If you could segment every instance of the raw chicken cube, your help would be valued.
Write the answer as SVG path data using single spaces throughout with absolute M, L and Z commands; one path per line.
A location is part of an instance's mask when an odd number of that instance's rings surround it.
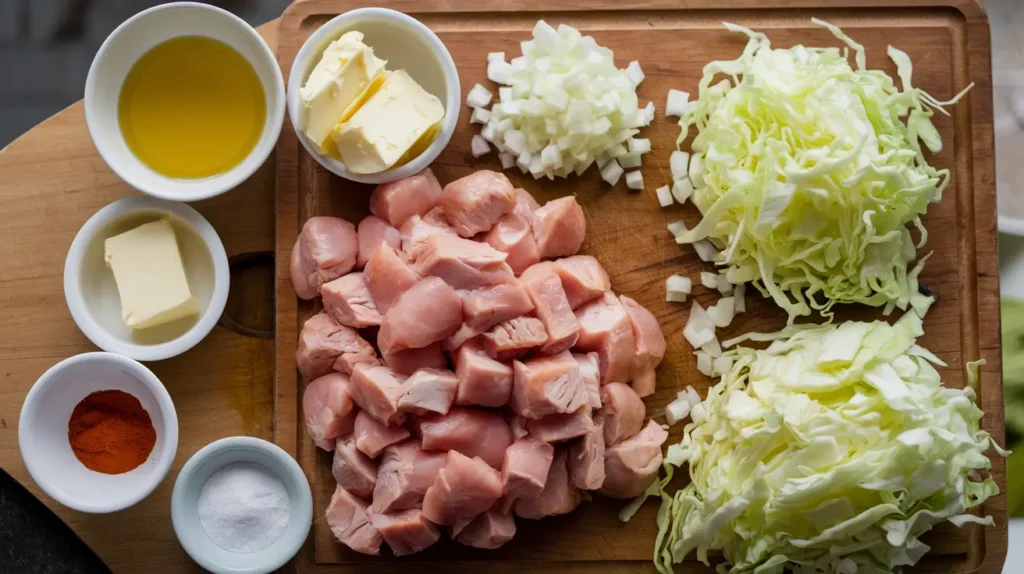
M 567 462 L 571 479 L 575 486 L 584 490 L 597 490 L 603 485 L 605 478 L 605 447 L 603 426 L 599 424 L 593 424 L 583 436 L 571 442 L 568 446 L 568 457 Z
M 360 359 L 375 357 L 376 353 L 371 345 L 359 336 L 354 329 L 340 324 L 325 313 L 321 312 L 307 320 L 304 324 L 300 334 L 296 352 L 296 362 L 298 370 L 306 379 L 313 379 L 330 373 L 336 361 L 341 357 L 347 356 L 353 363 Z
M 479 457 L 496 469 L 500 469 L 507 449 L 512 442 L 512 432 L 499 414 L 491 410 L 452 406 L 447 415 L 418 419 L 413 422 L 422 441 L 422 448 L 426 450 L 457 451 L 469 457 Z
M 399 227 L 405 221 L 414 215 L 423 215 L 435 207 L 440 200 L 442 188 L 429 167 L 414 175 L 394 182 L 378 185 L 370 195 L 370 210 L 372 214 L 386 220 L 394 227 Z
M 581 247 L 584 239 L 586 228 L 584 213 L 574 196 L 567 196 L 548 202 L 534 212 L 532 224 L 534 234 L 541 256 L 547 258 L 571 256 L 577 253 Z
M 574 353 L 573 356 L 576 360 L 580 369 L 580 373 L 587 391 L 587 405 L 596 410 L 602 406 L 600 392 L 600 387 L 599 358 L 597 353 L 579 354 Z
M 440 469 L 444 467 L 447 460 L 447 452 L 424 451 L 417 439 L 409 439 L 385 448 L 379 468 L 373 496 L 372 508 L 374 513 L 384 513 L 421 507 L 425 492 L 434 482 Z
M 608 274 L 594 257 L 587 255 L 575 255 L 553 261 L 554 268 L 559 277 L 571 307 L 575 310 L 582 304 L 599 297 L 611 289 L 610 280 Z
M 481 332 L 486 331 L 504 321 L 527 314 L 534 309 L 534 305 L 527 292 L 517 281 L 507 283 L 498 284 L 462 292 L 464 321 L 469 327 Z
M 371 346 L 369 349 L 360 354 L 342 354 L 336 360 L 333 366 L 334 370 L 343 374 L 351 375 L 357 364 L 365 364 L 369 366 L 378 366 L 382 364 Z
M 436 234 L 426 237 L 412 255 L 411 266 L 421 275 L 439 277 L 456 289 L 474 289 L 501 283 L 510 283 L 515 281 L 515 276 L 506 262 L 507 255 L 484 243 L 444 234 Z
M 632 384 L 633 388 L 641 398 L 654 393 L 656 385 L 656 378 L 655 369 L 664 357 L 666 350 L 666 342 L 657 319 L 650 311 L 631 298 L 623 295 L 620 300 L 630 320 L 635 340 L 635 351 Z
M 326 283 L 321 288 L 321 292 L 324 309 L 334 320 L 343 325 L 359 329 L 371 326 L 378 326 L 381 322 L 381 317 L 367 287 L 363 273 L 359 272 L 353 272 Z
M 656 479 L 663 462 L 662 447 L 668 436 L 668 432 L 652 420 L 641 432 L 607 449 L 605 453 L 605 479 L 600 491 L 604 495 L 616 498 L 633 498 L 644 492 Z
M 646 410 L 643 401 L 633 389 L 624 383 L 609 383 L 601 388 L 602 407 L 596 414 L 596 418 L 603 423 L 605 442 L 609 448 L 631 437 L 641 430 L 646 414 Z
M 537 496 L 543 491 L 554 455 L 554 447 L 546 442 L 528 436 L 516 440 L 507 450 L 504 463 L 501 470 L 503 499 L 501 503 L 502 511 L 507 512 L 519 498 Z
M 536 419 L 550 414 L 573 413 L 587 402 L 587 391 L 579 372 L 579 365 L 569 352 L 565 351 L 557 355 L 549 357 L 538 357 L 524 361 L 514 361 L 514 375 L 513 390 L 510 402 L 511 406 L 523 417 Z
M 404 261 L 400 257 L 392 246 L 385 244 L 381 244 L 372 253 L 364 269 L 364 277 L 367 287 L 378 310 L 381 315 L 385 314 L 404 292 L 420 281 L 421 277 Z
M 383 243 L 397 249 L 401 248 L 401 236 L 398 229 L 379 217 L 372 215 L 361 220 L 357 228 L 358 242 L 358 248 L 357 267 L 363 268 L 375 249 Z
M 518 500 L 514 506 L 515 514 L 520 517 L 530 519 L 539 519 L 548 516 L 565 514 L 571 512 L 577 508 L 582 499 L 581 491 L 573 484 L 568 473 L 567 460 L 567 450 L 563 447 L 555 448 L 555 453 L 542 492 Z
M 425 347 L 408 349 L 388 354 L 383 357 L 385 364 L 399 374 L 409 375 L 420 369 L 447 369 L 447 360 L 444 354 L 440 343 L 434 343 Z
M 544 344 L 547 340 L 547 333 L 542 322 L 534 317 L 517 317 L 499 324 L 483 335 L 483 344 L 488 355 L 497 360 L 505 361 L 515 359 Z
M 532 228 L 532 215 L 525 216 L 516 210 L 505 215 L 492 227 L 485 237 L 485 241 L 494 248 L 508 255 L 507 262 L 515 274 L 520 274 L 527 268 L 541 260 L 541 256 Z
M 566 296 L 559 278 L 550 262 L 543 262 L 532 266 L 522 273 L 519 281 L 526 289 L 535 305 L 537 317 L 541 320 L 549 338 L 540 351 L 546 354 L 556 354 L 572 347 L 578 339 L 579 324 Z
M 619 299 L 610 292 L 606 292 L 602 296 L 587 303 L 577 309 L 575 314 L 580 326 L 578 339 L 574 348 L 584 351 L 598 353 L 602 385 L 612 382 L 628 382 L 633 372 L 635 348 L 632 325 Z
M 524 216 L 531 216 L 540 206 L 536 199 L 529 192 L 522 188 L 517 188 L 514 190 L 515 198 L 515 206 L 512 211 Z
M 516 531 L 514 519 L 511 514 L 499 511 L 493 507 L 464 524 L 458 524 L 453 529 L 453 537 L 455 541 L 467 546 L 483 549 L 496 549 L 512 539 Z
M 367 456 L 357 448 L 354 437 L 337 438 L 332 467 L 332 473 L 337 484 L 349 492 L 363 499 L 368 499 L 372 496 L 376 483 L 378 471 L 377 465 Z
M 396 352 L 412 348 L 422 348 L 451 336 L 458 330 L 462 323 L 462 300 L 452 287 L 437 277 L 426 277 L 403 293 L 383 317 L 377 341 L 381 354 L 386 357 Z
M 372 525 L 377 529 L 396 557 L 404 556 L 422 551 L 436 542 L 440 536 L 440 532 L 436 525 L 424 518 L 422 510 L 417 509 L 411 509 L 387 514 L 371 514 Z
M 461 346 L 453 357 L 458 384 L 455 403 L 459 405 L 478 405 L 488 407 L 499 407 L 508 402 L 512 387 L 513 371 L 510 365 L 495 360 L 486 354 L 480 342 L 473 340 Z
M 516 199 L 513 187 L 507 177 L 500 173 L 487 170 L 481 170 L 452 182 L 445 186 L 441 195 L 440 204 L 456 232 L 463 237 L 471 237 L 481 232 L 488 231 L 500 217 L 511 211 L 515 207 Z
M 433 484 L 426 492 L 423 502 L 423 513 L 426 518 L 437 524 L 452 525 L 461 520 L 474 517 L 491 507 L 501 495 L 502 485 L 498 472 L 479 457 L 470 458 L 452 449 L 448 454 L 446 465 L 442 468 Z
M 352 437 L 358 450 L 371 458 L 376 458 L 387 447 L 404 440 L 410 436 L 409 430 L 399 425 L 387 426 L 381 423 L 365 411 L 359 411 L 356 417 Z
M 432 210 L 422 217 L 417 215 L 410 218 L 403 223 L 399 230 L 401 239 L 401 248 L 403 253 L 411 259 L 427 237 L 439 234 L 456 235 L 454 230 L 450 225 L 441 208 L 437 207 Z
M 510 429 L 512 433 L 513 440 L 518 440 L 528 435 L 528 431 L 526 426 L 529 419 L 518 414 L 515 410 L 508 406 L 503 409 L 503 417 Z
M 448 412 L 452 404 L 459 382 L 455 373 L 448 370 L 429 368 L 416 370 L 402 385 L 402 395 L 398 403 L 399 411 L 421 416 L 436 414 L 444 415 Z
M 352 432 L 356 415 L 353 400 L 350 394 L 350 382 L 347 376 L 337 373 L 329 373 L 308 383 L 303 394 L 303 414 L 307 430 L 315 445 L 327 451 L 334 449 L 334 439 Z
M 468 341 L 482 334 L 479 330 L 474 329 L 463 323 L 459 330 L 453 335 L 445 340 L 442 344 L 442 348 L 447 351 L 452 352 L 456 351 L 464 344 Z
M 380 534 L 370 521 L 367 503 L 354 496 L 338 485 L 325 512 L 325 517 L 332 532 L 338 540 L 353 550 L 364 554 L 379 555 L 382 538 Z
M 357 233 L 353 224 L 341 218 L 320 216 L 308 219 L 303 226 L 293 250 L 290 268 L 292 283 L 297 295 L 305 299 L 310 299 L 318 292 L 321 285 L 351 271 L 356 262 L 358 249 Z M 294 253 L 297 249 L 298 255 Z
M 356 366 L 351 378 L 350 391 L 355 402 L 363 409 L 384 425 L 401 424 L 404 419 L 404 414 L 398 412 L 397 405 L 402 393 L 402 384 L 406 378 L 387 367 L 361 364 Z
M 591 418 L 591 412 L 590 407 L 584 405 L 572 413 L 547 415 L 539 419 L 528 419 L 526 424 L 529 436 L 549 443 L 555 443 L 562 442 L 585 435 L 595 425 Z

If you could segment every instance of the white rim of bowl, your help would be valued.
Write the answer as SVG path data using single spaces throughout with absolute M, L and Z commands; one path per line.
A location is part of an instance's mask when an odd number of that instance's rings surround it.
M 178 424 L 176 411 L 172 400 L 166 388 L 156 375 L 144 365 L 137 361 L 119 354 L 107 352 L 87 352 L 67 358 L 48 368 L 31 387 L 23 403 L 19 420 L 19 448 L 23 462 L 34 482 L 49 496 L 66 507 L 83 512 L 98 514 L 112 513 L 131 507 L 150 495 L 165 478 L 176 455 L 178 440 Z M 159 406 L 164 423 L 162 431 L 165 446 L 161 458 L 156 461 L 151 483 L 136 496 L 113 505 L 103 506 L 67 499 L 60 493 L 50 488 L 48 482 L 39 479 L 40 472 L 35 463 L 36 458 L 24 455 L 28 447 L 25 442 L 29 434 L 27 411 L 34 408 L 44 385 L 50 384 L 58 372 L 81 363 L 95 360 L 115 362 L 137 378 L 153 395 Z
M 204 191 L 187 194 L 177 193 L 167 194 L 157 186 L 149 186 L 142 182 L 132 180 L 112 161 L 104 151 L 106 147 L 93 133 L 90 106 L 85 106 L 85 118 L 90 137 L 103 161 L 120 179 L 139 191 L 153 197 L 173 201 L 198 201 L 220 195 L 237 187 L 254 174 L 266 161 L 275 148 L 281 132 L 285 115 L 286 95 L 282 72 L 273 51 L 253 27 L 236 15 L 219 7 L 197 2 L 172 2 L 151 7 L 138 13 L 124 21 L 105 39 L 92 61 L 87 75 L 84 93 L 87 97 L 95 88 L 95 68 L 105 55 L 114 39 L 136 21 L 155 12 L 185 8 L 203 9 L 226 16 L 256 40 L 262 54 L 271 64 L 274 74 L 274 90 L 278 103 L 274 108 L 272 116 L 268 115 L 266 122 L 271 124 L 271 132 L 259 140 L 248 157 L 258 157 L 260 161 L 248 170 L 240 170 L 242 163 L 218 176 L 224 178 L 222 185 Z M 259 147 L 265 141 L 271 142 L 262 152 Z
M 997 222 L 997 232 L 1024 237 L 1024 218 L 1020 218 L 1000 215 L 998 215 Z
M 387 8 L 367 7 L 347 11 L 326 22 L 305 41 L 294 59 L 289 75 L 287 95 L 289 118 L 296 135 L 304 148 L 321 166 L 342 178 L 359 183 L 372 184 L 388 183 L 414 175 L 429 166 L 447 146 L 453 136 L 461 110 L 461 85 L 457 68 L 447 47 L 431 29 L 418 20 L 404 13 Z M 423 37 L 436 54 L 444 71 L 444 81 L 447 91 L 445 105 L 445 117 L 440 132 L 428 148 L 411 161 L 396 168 L 373 174 L 351 174 L 341 161 L 322 155 L 312 146 L 299 126 L 299 107 L 302 101 L 299 93 L 305 74 L 304 70 L 319 46 L 323 45 L 328 37 L 357 20 L 372 18 L 397 20 L 409 26 Z
M 185 204 L 152 197 L 140 196 L 115 201 L 96 212 L 81 228 L 69 248 L 64 267 L 64 288 L 66 303 L 76 324 L 91 342 L 105 351 L 120 354 L 139 361 L 159 361 L 179 355 L 189 350 L 206 337 L 215 327 L 225 308 L 230 287 L 230 271 L 226 252 L 218 235 L 210 223 L 193 208 Z M 214 284 L 212 297 L 206 309 L 193 327 L 177 338 L 155 345 L 139 345 L 122 341 L 112 336 L 93 317 L 79 287 L 82 263 L 86 251 L 100 230 L 119 215 L 142 210 L 166 211 L 181 219 L 195 230 L 209 250 L 214 269 Z
M 295 459 L 280 447 L 272 442 L 254 437 L 242 436 L 233 436 L 217 440 L 203 447 L 188 459 L 176 477 L 171 499 L 171 511 L 172 525 L 179 542 L 188 555 L 198 564 L 205 569 L 212 572 L 230 572 L 240 574 L 252 574 L 277 570 L 290 560 L 301 548 L 308 536 L 308 530 L 313 518 L 313 504 L 311 488 L 304 472 Z M 213 562 L 192 544 L 192 537 L 179 531 L 184 510 L 181 498 L 188 483 L 194 479 L 196 468 L 206 460 L 220 452 L 234 449 L 256 451 L 261 451 L 280 461 L 285 468 L 288 475 L 279 477 L 283 481 L 288 481 L 298 485 L 303 496 L 301 501 L 291 501 L 303 505 L 305 510 L 303 520 L 298 524 L 307 524 L 307 533 L 293 549 L 281 555 L 280 559 L 269 562 L 257 568 L 239 568 Z M 199 537 L 206 533 L 198 533 Z

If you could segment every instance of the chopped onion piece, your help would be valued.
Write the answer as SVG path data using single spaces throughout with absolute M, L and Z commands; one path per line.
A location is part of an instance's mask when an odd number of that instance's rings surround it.
M 501 163 L 502 169 L 508 169 L 516 165 L 516 157 L 511 154 L 507 153 L 499 153 L 498 156 Z
M 526 149 L 526 136 L 523 132 L 516 130 L 510 130 L 505 132 L 503 142 L 506 148 L 514 154 L 517 155 L 521 155 Z
M 700 351 L 696 352 L 697 362 L 697 370 L 708 377 L 712 377 L 713 359 L 707 353 Z M 691 417 L 694 413 L 695 409 L 691 407 Z
M 489 105 L 491 102 L 493 95 L 489 90 L 477 82 L 467 95 L 466 102 L 469 107 L 474 108 L 480 108 Z
M 495 60 L 505 62 L 505 52 L 492 52 L 487 55 L 487 62 L 495 61 Z
M 700 350 L 706 353 L 710 356 L 714 358 L 722 356 L 722 348 L 720 343 L 716 336 L 712 338 L 712 339 L 700 347 Z
M 734 312 L 737 314 L 742 313 L 746 311 L 745 302 L 745 294 L 746 284 L 744 283 L 735 284 L 733 298 L 734 296 Z
M 734 284 L 728 281 L 727 277 L 722 274 L 716 275 L 716 287 L 720 294 L 724 296 L 729 296 L 733 294 L 734 290 Z
M 688 385 L 684 391 L 689 400 L 691 406 L 695 406 L 702 401 L 698 393 L 692 386 Z
M 620 154 L 616 159 L 620 166 L 626 169 L 632 169 L 642 167 L 642 162 L 640 154 L 632 153 Z
M 685 179 L 688 177 L 689 158 L 690 154 L 687 152 L 676 150 L 670 155 L 670 168 L 673 181 Z
M 649 139 L 641 138 L 632 138 L 627 141 L 629 152 L 632 154 L 641 154 L 648 153 L 651 149 L 651 143 Z
M 666 301 L 673 302 L 685 302 L 686 298 L 691 292 L 692 285 L 690 278 L 680 275 L 670 275 L 666 281 Z
M 489 120 L 491 115 L 490 111 L 484 108 L 480 107 L 474 107 L 471 117 L 471 123 L 483 124 L 487 124 Z
M 691 196 L 693 192 L 693 188 L 689 179 L 684 177 L 684 178 L 675 181 L 672 186 L 672 195 L 678 203 L 685 203 Z
M 626 184 L 629 189 L 638 190 L 643 190 L 643 180 L 641 172 L 638 170 L 635 171 L 632 171 L 626 174 Z
M 683 233 L 687 232 L 688 229 L 683 221 L 673 221 L 675 222 L 670 222 L 667 226 L 668 231 L 674 236 L 677 236 Z
M 474 135 L 471 140 L 471 154 L 476 158 L 485 155 L 491 151 L 489 144 L 481 135 Z
M 735 312 L 735 305 L 733 297 L 723 297 L 713 306 L 708 309 L 707 313 L 716 327 L 725 328 L 732 322 Z
M 671 194 L 669 186 L 665 185 L 667 186 L 662 186 L 656 189 L 656 193 L 659 203 L 660 207 L 667 207 L 673 204 L 673 198 Z
M 516 163 L 517 166 L 523 174 L 528 173 L 530 165 L 533 158 L 532 154 L 528 151 L 523 151 L 518 157 Z
M 714 358 L 712 369 L 713 376 L 719 376 L 731 370 L 733 363 L 733 358 L 729 356 Z
M 719 252 L 709 240 L 699 240 L 692 244 L 695 250 L 702 261 L 709 262 L 716 262 L 718 257 Z
M 494 82 L 501 84 L 508 84 L 512 69 L 510 64 L 502 60 L 493 60 L 488 63 L 487 70 L 487 78 Z
M 614 145 L 610 147 L 606 150 L 607 156 L 613 159 L 619 156 L 627 153 L 625 146 L 620 143 Z
M 704 187 L 703 177 L 704 170 L 703 163 L 703 154 L 699 152 L 691 154 L 688 170 L 688 174 L 691 184 L 695 187 Z
M 680 392 L 678 397 L 666 406 L 665 413 L 667 424 L 671 426 L 682 420 L 686 419 L 689 415 L 692 406 L 683 392 Z
M 603 170 L 609 163 L 612 159 L 604 152 L 602 152 L 596 156 L 595 160 L 597 164 L 599 169 Z
M 626 68 L 626 75 L 634 87 L 639 85 L 643 81 L 645 77 L 638 61 L 631 61 Z
M 612 186 L 616 185 L 624 172 L 623 168 L 615 161 L 610 161 L 601 171 L 602 179 Z
M 673 116 L 680 117 L 684 115 L 689 105 L 689 93 L 673 89 L 670 89 L 668 93 L 665 110 L 666 116 Z
M 715 338 L 715 325 L 704 309 L 695 301 L 693 301 L 691 308 L 689 317 L 683 331 L 684 338 L 696 349 Z
M 700 275 L 701 280 L 701 284 L 705 287 L 709 289 L 717 289 L 717 274 L 710 272 L 701 272 Z

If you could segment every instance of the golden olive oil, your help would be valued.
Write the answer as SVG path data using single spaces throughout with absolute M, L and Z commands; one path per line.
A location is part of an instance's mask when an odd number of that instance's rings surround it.
M 173 178 L 196 179 L 214 176 L 228 171 L 243 161 L 258 143 L 266 120 L 266 98 L 259 78 L 247 60 L 230 46 L 208 37 L 186 36 L 172 39 L 158 45 L 145 54 L 133 65 L 122 87 L 118 104 L 120 129 L 129 148 L 143 163 L 158 173 Z

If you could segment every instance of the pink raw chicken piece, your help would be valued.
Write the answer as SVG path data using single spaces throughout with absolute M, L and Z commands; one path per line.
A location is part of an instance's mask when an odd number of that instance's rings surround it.
M 526 427 L 528 419 L 518 414 L 515 410 L 507 406 L 503 410 L 503 417 L 510 429 L 512 433 L 513 440 L 518 440 L 528 435 L 528 431 Z
M 577 309 L 575 314 L 580 326 L 578 339 L 574 348 L 584 351 L 598 353 L 602 385 L 612 382 L 628 382 L 632 376 L 635 347 L 632 324 L 619 299 L 610 292 L 606 292 L 602 296 L 587 303 Z
M 583 436 L 571 442 L 568 447 L 568 457 L 567 462 L 570 476 L 574 485 L 582 490 L 598 490 L 605 481 L 605 445 L 603 433 L 603 427 L 599 424 L 593 424 Z
M 483 342 L 487 354 L 494 359 L 503 361 L 515 359 L 544 344 L 547 340 L 547 334 L 541 321 L 534 317 L 517 317 L 499 324 L 483 335 Z
M 608 449 L 605 453 L 605 471 L 606 477 L 600 491 L 604 495 L 616 498 L 633 498 L 644 492 L 656 479 L 663 462 L 662 447 L 669 433 L 653 421 L 648 421 L 647 426 L 639 433 Z
M 421 416 L 436 414 L 442 415 L 447 414 L 453 402 L 458 385 L 456 374 L 448 370 L 426 368 L 415 371 L 402 385 L 402 395 L 398 403 L 399 411 Z
M 373 498 L 372 509 L 376 514 L 421 507 L 425 491 L 434 483 L 438 473 L 447 461 L 447 452 L 422 451 L 419 440 L 409 439 L 385 448 L 378 472 Z
M 520 498 L 538 495 L 543 491 L 554 455 L 554 447 L 546 442 L 528 436 L 516 440 L 507 450 L 501 473 L 503 498 L 501 506 L 503 512 L 508 512 L 516 500 Z
M 579 354 L 574 353 L 573 356 L 576 360 L 579 366 L 581 377 L 587 390 L 587 405 L 596 410 L 602 406 L 600 393 L 601 383 L 600 385 L 599 359 L 597 353 Z
M 338 485 L 360 498 L 368 499 L 372 496 L 376 484 L 378 469 L 376 464 L 356 447 L 354 437 L 342 438 L 337 439 L 332 467 L 332 473 Z
M 479 457 L 496 469 L 501 468 L 505 453 L 512 440 L 512 433 L 502 417 L 492 410 L 453 406 L 445 416 L 438 416 L 414 420 L 422 441 L 422 448 L 426 450 L 457 451 L 469 457 Z
M 586 228 L 584 213 L 574 196 L 569 196 L 550 201 L 535 211 L 533 215 L 533 229 L 537 244 L 542 257 L 549 258 L 570 256 L 576 254 L 580 249 L 584 239 Z
M 494 360 L 485 353 L 481 344 L 475 339 L 461 346 L 453 358 L 456 368 L 456 375 L 458 379 L 458 387 L 454 404 L 463 405 L 478 405 L 488 407 L 499 407 L 508 402 L 512 387 L 513 371 L 510 365 Z
M 356 414 L 349 387 L 349 378 L 339 373 L 329 373 L 310 382 L 306 387 L 303 394 L 303 414 L 307 430 L 315 445 L 327 451 L 334 449 L 334 438 L 353 432 L 352 431 Z
M 441 208 L 437 207 L 421 217 L 417 215 L 410 218 L 403 223 L 399 229 L 401 240 L 401 248 L 403 253 L 410 258 L 415 254 L 424 241 L 430 236 L 439 234 L 450 235 L 457 235 L 449 223 Z
M 539 419 L 528 419 L 526 424 L 530 437 L 550 443 L 563 442 L 587 434 L 594 425 L 592 420 L 590 407 L 584 405 L 571 414 L 554 414 L 545 416 Z
M 424 518 L 422 511 L 418 509 L 411 509 L 388 514 L 371 514 L 372 525 L 378 530 L 396 557 L 404 556 L 422 551 L 436 542 L 440 536 L 440 532 L 436 525 Z
M 343 325 L 359 329 L 371 326 L 378 326 L 381 322 L 381 317 L 367 287 L 363 273 L 359 272 L 353 272 L 324 284 L 321 288 L 321 292 L 324 309 L 334 320 Z
M 399 227 L 405 221 L 414 215 L 423 215 L 435 207 L 441 196 L 442 188 L 429 167 L 414 175 L 394 182 L 378 185 L 370 195 L 370 210 L 372 214 L 386 220 L 394 227 Z
M 555 448 L 555 454 L 548 473 L 543 491 L 538 494 L 518 500 L 515 504 L 514 509 L 517 516 L 529 519 L 539 519 L 548 516 L 566 514 L 576 509 L 582 500 L 582 493 L 572 482 L 569 475 L 567 465 L 567 453 L 564 447 Z
M 604 427 L 605 444 L 609 447 L 613 446 L 631 437 L 641 430 L 646 414 L 646 409 L 642 400 L 634 390 L 624 383 L 609 383 L 601 388 L 602 407 L 596 414 L 596 418 L 601 421 Z
M 528 313 L 534 309 L 534 305 L 526 291 L 516 280 L 512 282 L 494 285 L 462 292 L 464 323 L 472 328 L 481 332 L 486 331 L 504 321 L 512 319 Z
M 442 343 L 442 347 L 445 351 L 452 352 L 456 351 L 464 344 L 468 341 L 482 334 L 479 330 L 474 329 L 463 323 L 463 324 L 458 331 Z
M 524 362 L 514 361 L 514 381 L 510 405 L 522 416 L 535 419 L 551 414 L 572 413 L 587 403 L 587 391 L 580 375 L 578 362 L 567 351 L 551 357 L 537 357 Z
M 364 411 L 359 411 L 356 417 L 352 437 L 358 450 L 371 458 L 376 458 L 384 449 L 409 437 L 410 433 L 407 429 L 401 426 L 386 426 Z
M 487 231 L 504 215 L 514 209 L 516 198 L 511 183 L 503 174 L 487 170 L 481 170 L 452 182 L 445 186 L 441 195 L 440 203 L 448 219 L 458 234 L 463 237 L 471 237 L 481 232 Z
M 368 351 L 361 354 L 343 354 L 337 358 L 333 366 L 334 370 L 347 375 L 351 375 L 357 364 L 365 364 L 369 366 L 378 366 L 382 364 L 371 346 Z
M 355 402 L 363 409 L 384 425 L 401 424 L 404 419 L 404 414 L 398 412 L 397 407 L 398 401 L 401 397 L 402 387 L 405 377 L 384 366 L 370 366 L 361 364 L 356 366 L 351 378 L 350 391 Z
M 467 522 L 457 524 L 453 529 L 453 537 L 456 542 L 471 547 L 483 549 L 494 549 L 498 548 L 512 539 L 516 531 L 514 519 L 508 512 L 503 513 L 492 507 L 486 511 Z
M 462 323 L 462 300 L 452 287 L 437 277 L 428 277 L 423 279 L 403 294 L 386 313 L 382 321 L 377 341 L 381 353 L 386 357 L 390 354 L 412 348 L 422 348 L 451 336 L 458 330 Z
M 487 234 L 485 240 L 494 248 L 508 254 L 507 262 L 517 275 L 530 266 L 540 261 L 541 257 L 532 229 L 533 211 L 539 207 L 531 195 L 523 189 L 515 189 L 516 203 L 514 209 L 501 218 Z
M 339 357 L 345 357 L 352 363 L 373 358 L 376 354 L 372 346 L 360 337 L 354 329 L 338 323 L 325 313 L 318 313 L 305 322 L 299 336 L 296 354 L 296 362 L 298 370 L 306 379 L 313 379 L 330 373 Z
M 654 393 L 656 386 L 656 378 L 655 369 L 663 358 L 666 351 L 666 342 L 657 319 L 650 311 L 631 298 L 623 295 L 620 300 L 630 320 L 635 340 L 635 350 L 632 387 L 641 398 Z
M 543 262 L 532 266 L 522 273 L 520 280 L 535 304 L 537 317 L 541 320 L 549 338 L 540 351 L 546 354 L 556 354 L 572 347 L 576 342 L 579 335 L 579 325 L 553 266 L 550 262 Z
M 341 218 L 320 216 L 309 218 L 303 226 L 293 250 L 298 250 L 298 258 L 293 252 L 290 268 L 293 287 L 300 298 L 311 299 L 322 284 L 348 273 L 356 263 L 358 247 L 356 228 L 349 222 Z
M 408 375 L 420 369 L 428 368 L 433 369 L 447 369 L 447 360 L 444 355 L 440 343 L 434 343 L 425 347 L 405 350 L 391 353 L 383 357 L 385 363 L 397 373 Z
M 446 465 L 442 468 L 433 484 L 426 492 L 423 502 L 423 515 L 436 524 L 452 525 L 460 520 L 472 518 L 490 508 L 501 495 L 502 486 L 498 472 L 479 457 L 470 458 L 452 449 L 448 454 Z
M 383 243 L 397 249 L 401 248 L 401 237 L 398 229 L 379 217 L 371 215 L 361 220 L 357 227 L 358 241 L 358 248 L 357 267 L 363 268 L 375 249 Z
M 510 283 L 516 280 L 512 270 L 506 262 L 507 255 L 484 243 L 445 234 L 437 234 L 426 237 L 414 252 L 410 262 L 414 270 L 424 276 L 434 276 L 439 277 L 456 289 L 465 290 L 480 288 L 500 283 Z
M 367 287 L 378 310 L 381 315 L 385 314 L 404 292 L 420 281 L 421 277 L 406 263 L 390 245 L 382 244 L 373 251 L 364 269 L 364 277 Z
M 560 279 L 570 305 L 574 310 L 584 303 L 599 297 L 611 289 L 610 280 L 608 274 L 594 257 L 587 255 L 575 255 L 553 261 L 554 269 Z
M 354 496 L 338 485 L 325 513 L 326 520 L 334 536 L 341 542 L 353 550 L 364 554 L 379 555 L 382 538 L 379 532 L 372 525 L 367 511 L 368 507 L 367 503 Z

